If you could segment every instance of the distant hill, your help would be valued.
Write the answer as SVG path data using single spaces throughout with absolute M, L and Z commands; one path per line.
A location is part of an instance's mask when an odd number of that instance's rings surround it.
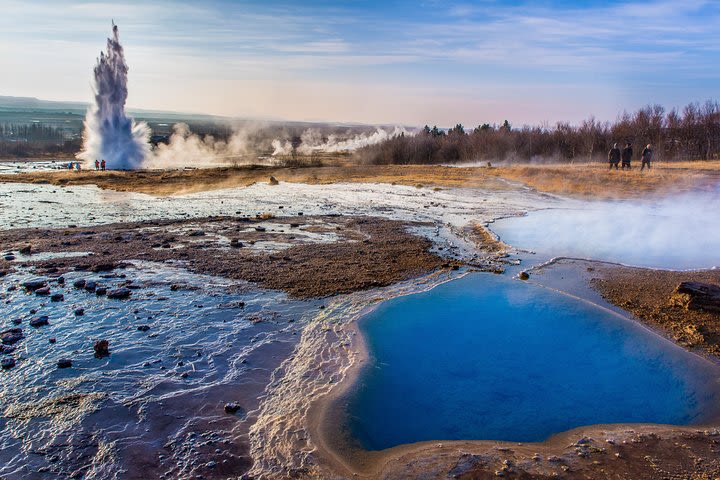
M 0 124 L 5 123 L 39 123 L 55 125 L 68 129 L 80 129 L 89 105 L 85 102 L 65 101 L 54 101 L 39 99 L 35 97 L 0 96 Z M 157 128 L 157 124 L 172 124 L 180 122 L 219 125 L 224 125 L 256 121 L 256 119 L 227 117 L 214 115 L 130 108 L 128 114 L 138 120 L 146 121 Z M 290 121 L 278 119 L 259 120 L 270 125 L 285 125 L 299 128 L 322 127 L 341 127 L 367 129 L 375 127 L 367 125 L 349 122 L 322 122 Z

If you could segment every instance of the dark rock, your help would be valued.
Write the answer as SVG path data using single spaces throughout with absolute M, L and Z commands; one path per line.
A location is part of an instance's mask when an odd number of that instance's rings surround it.
M 16 290 L 18 288 L 14 285 L 12 285 L 7 288 L 7 292 L 11 292 Z
M 59 285 L 63 285 L 65 284 L 65 280 L 64 277 L 61 276 L 57 278 L 57 282 Z
M 97 283 L 94 281 L 87 281 L 85 284 L 84 289 L 89 292 L 94 292 L 97 287 Z
M 62 358 L 57 361 L 57 368 L 61 369 L 68 368 L 72 367 L 72 360 L 67 358 Z
M 85 314 L 85 310 L 82 308 L 77 308 L 74 312 L 75 316 L 82 316 Z
M 49 341 L 49 343 L 54 344 L 56 343 L 56 338 L 50 338 Z
M 205 232 L 202 230 L 196 230 L 189 233 L 188 236 L 192 237 L 205 236 Z
M 101 296 L 106 294 L 108 290 L 106 287 L 97 287 L 95 291 L 95 292 L 97 296 Z
M 110 354 L 109 347 L 109 341 L 104 339 L 95 342 L 93 349 L 97 358 L 107 356 Z
M 170 286 L 170 290 L 172 291 L 176 291 L 180 290 L 181 286 L 177 284 L 173 284 Z
M 111 271 L 117 268 L 117 264 L 113 263 L 99 263 L 101 264 L 96 264 L 92 266 L 91 270 L 96 273 L 100 272 L 104 272 Z
M 0 362 L 2 369 L 7 370 L 15 366 L 16 365 L 16 361 L 12 358 L 3 358 Z
M 256 231 L 261 232 L 265 232 L 266 230 L 266 228 L 261 226 L 256 226 L 255 229 Z
M 32 249 L 31 245 L 27 245 L 19 250 L 19 254 L 20 253 L 24 255 L 28 255 L 31 254 Z
M 18 342 L 24 337 L 23 332 L 21 328 L 11 328 L 0 333 L 0 339 L 3 345 L 12 345 Z
M 520 272 L 519 277 L 520 280 L 528 280 L 530 277 L 528 272 L 524 271 L 522 272 Z
M 244 247 L 244 244 L 237 239 L 232 239 L 230 243 L 230 246 L 234 248 L 240 248 Z
M 137 327 L 137 329 L 138 331 L 145 332 L 149 330 L 151 328 L 147 325 L 141 325 Z
M 302 216 L 305 214 L 302 212 L 298 212 L 297 214 L 298 216 Z
M 16 325 L 18 325 L 22 323 L 22 319 L 18 318 L 16 318 L 12 320 L 12 323 Z
M 675 289 L 670 298 L 670 305 L 679 306 L 689 310 L 695 310 L 715 312 L 720 312 L 720 286 L 705 283 L 695 282 L 683 282 Z
M 35 294 L 41 296 L 46 296 L 50 295 L 51 291 L 49 287 L 46 286 L 46 287 L 39 288 L 35 290 Z
M 38 279 L 33 279 L 25 282 L 22 284 L 25 289 L 31 291 L 32 291 L 45 287 L 47 284 L 47 280 L 40 278 L 36 278 Z
M 61 293 L 55 293 L 50 297 L 52 302 L 59 302 L 64 300 L 64 295 Z
M 49 325 L 49 317 L 47 316 L 40 316 L 34 318 L 30 320 L 29 325 L 35 328 L 38 328 L 42 326 Z
M 279 185 L 279 184 L 278 180 L 273 176 L 271 176 L 269 180 L 269 185 L 274 185 L 272 186 Z
M 293 228 L 297 228 L 301 225 L 298 223 L 290 223 L 290 227 Z
M 235 402 L 229 402 L 224 405 L 224 411 L 229 414 L 236 414 L 237 412 L 242 410 L 242 408 L 239 403 Z
M 86 284 L 86 280 L 84 279 L 77 279 L 73 284 L 74 287 L 80 289 L 84 288 Z
M 13 255 L 5 255 L 4 258 L 4 260 L 8 261 L 12 261 L 15 260 L 16 257 Z
M 0 354 L 10 354 L 15 351 L 15 347 L 14 346 L 4 345 L 0 344 Z
M 131 293 L 130 289 L 124 288 L 116 288 L 118 289 L 109 290 L 107 293 L 107 297 L 113 299 L 126 299 L 130 297 Z

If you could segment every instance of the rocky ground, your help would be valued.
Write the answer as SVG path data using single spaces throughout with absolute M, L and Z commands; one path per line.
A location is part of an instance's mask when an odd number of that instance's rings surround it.
M 716 429 L 704 430 L 674 429 L 646 426 L 617 427 L 584 429 L 582 433 L 575 431 L 559 435 L 543 444 L 474 444 L 463 442 L 432 445 L 405 455 L 398 453 L 374 477 L 388 479 L 413 478 L 452 478 L 468 480 L 480 480 L 500 478 L 517 479 L 566 479 L 571 480 L 590 479 L 599 480 L 622 479 L 645 480 L 711 480 L 720 477 L 720 435 Z
M 375 217 L 272 217 L 267 214 L 266 218 L 221 217 L 187 220 L 164 220 L 104 225 L 95 227 L 52 229 L 21 229 L 0 232 L 0 244 L 5 253 L 0 262 L 0 272 L 8 271 L 18 264 L 35 265 L 39 274 L 60 274 L 69 270 L 109 271 L 126 261 L 136 260 L 179 262 L 194 272 L 250 281 L 268 289 L 282 290 L 297 298 L 319 297 L 383 286 L 418 276 L 440 268 L 458 267 L 430 252 L 431 241 L 409 233 L 407 224 Z M 50 252 L 88 252 L 90 255 L 48 259 L 39 254 Z
M 686 272 L 642 269 L 608 264 L 594 264 L 586 267 L 593 269 L 591 283 L 607 301 L 629 312 L 650 326 L 664 333 L 678 343 L 690 349 L 698 350 L 716 357 L 720 356 L 720 313 L 686 308 L 675 303 L 672 299 L 675 289 L 683 282 L 699 282 L 720 285 L 720 271 L 712 270 Z

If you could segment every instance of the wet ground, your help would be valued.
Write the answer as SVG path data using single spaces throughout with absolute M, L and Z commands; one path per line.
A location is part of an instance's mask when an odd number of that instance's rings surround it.
M 183 269 L 155 263 L 141 262 L 106 273 L 73 272 L 62 275 L 64 282 L 46 276 L 52 294 L 63 294 L 63 300 L 55 302 L 22 287 L 22 283 L 37 276 L 25 268 L 2 278 L 3 328 L 20 328 L 23 337 L 12 345 L 16 365 L 2 373 L 2 446 L 0 476 L 7 478 L 48 478 L 86 475 L 97 478 L 137 478 L 145 474 L 177 476 L 216 473 L 221 476 L 249 467 L 246 435 L 251 413 L 274 370 L 293 348 L 302 325 L 317 312 L 318 302 L 289 300 L 284 294 L 260 290 L 247 284 L 220 278 L 192 274 Z M 128 299 L 111 299 L 97 293 L 102 287 L 111 290 L 122 285 L 131 288 Z M 109 356 L 99 356 L 93 348 L 97 340 L 109 340 Z M 75 281 L 98 282 L 95 291 L 74 286 Z M 224 405 L 237 402 L 238 412 L 227 413 Z M 47 324 L 31 327 L 31 321 L 45 317 Z M 72 363 L 68 368 L 58 368 L 64 358 Z

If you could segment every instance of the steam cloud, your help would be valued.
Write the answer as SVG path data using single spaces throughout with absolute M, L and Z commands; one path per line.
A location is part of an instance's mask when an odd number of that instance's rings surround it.
M 150 151 L 150 128 L 143 122 L 136 122 L 125 114 L 125 104 L 128 96 L 127 81 L 128 68 L 119 39 L 117 26 L 113 22 L 113 36 L 107 40 L 107 53 L 101 53 L 94 70 L 95 103 L 90 106 L 86 116 L 83 137 L 83 148 L 77 157 L 90 163 L 105 158 L 108 168 L 117 169 L 135 169 L 140 167 Z
M 397 136 L 404 135 L 412 135 L 413 133 L 401 127 L 395 127 L 391 130 L 387 130 L 382 128 L 378 128 L 371 134 L 361 133 L 348 138 L 344 138 L 337 134 L 331 134 L 325 140 L 320 130 L 311 128 L 302 133 L 300 137 L 301 142 L 296 149 L 297 153 L 307 155 L 317 152 L 323 152 L 332 153 L 353 151 L 366 146 L 373 145 Z M 272 143 L 273 151 L 272 156 L 291 154 L 293 146 L 291 141 L 275 139 Z
M 499 222 L 492 228 L 504 240 L 516 246 L 556 256 L 573 256 L 613 261 L 631 265 L 658 268 L 684 269 L 720 267 L 720 187 L 714 189 L 636 201 L 627 200 L 581 204 L 578 210 L 545 210 L 532 213 L 527 217 L 510 219 Z
M 192 133 L 188 125 L 184 123 L 178 123 L 173 126 L 173 132 L 167 144 L 160 143 L 144 161 L 143 167 L 151 168 L 206 167 L 231 164 L 236 164 L 242 158 L 252 154 L 254 150 L 252 143 L 248 137 L 254 130 L 250 128 L 237 129 L 227 141 L 217 140 L 211 135 L 202 136 Z

